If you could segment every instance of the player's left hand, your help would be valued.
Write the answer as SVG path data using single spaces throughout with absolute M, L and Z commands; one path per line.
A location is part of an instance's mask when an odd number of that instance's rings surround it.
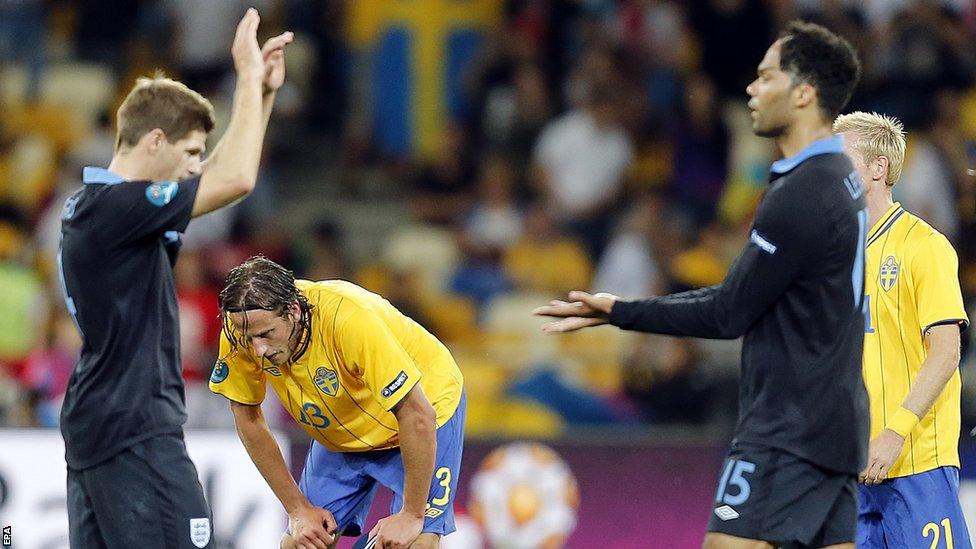
M 285 76 L 284 50 L 285 46 L 291 43 L 294 37 L 293 33 L 289 31 L 269 39 L 265 43 L 261 50 L 264 62 L 265 74 L 263 82 L 264 94 L 275 92 L 283 85 Z
M 374 546 L 377 549 L 406 549 L 413 543 L 420 534 L 424 523 L 424 517 L 407 514 L 401 511 L 401 512 L 380 520 L 371 531 L 369 537 L 376 537 L 376 542 Z
M 869 443 L 867 468 L 859 474 L 859 482 L 869 485 L 877 485 L 883 481 L 900 454 L 904 443 L 904 437 L 889 429 L 883 429 L 881 433 Z
M 561 320 L 548 323 L 542 326 L 542 331 L 559 333 L 575 331 L 584 328 L 608 323 L 611 310 L 618 297 L 608 293 L 598 293 L 594 295 L 581 291 L 573 291 L 569 293 L 570 302 L 555 300 L 551 301 L 548 305 L 539 307 L 533 310 L 533 315 L 561 318 Z

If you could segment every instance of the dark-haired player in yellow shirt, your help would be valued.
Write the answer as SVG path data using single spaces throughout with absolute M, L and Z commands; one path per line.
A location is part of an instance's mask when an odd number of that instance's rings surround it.
M 372 529 L 378 547 L 437 548 L 441 536 L 454 531 L 453 507 L 463 444 L 464 402 L 461 373 L 447 348 L 421 326 L 398 311 L 388 301 L 349 282 L 337 280 L 317 282 L 295 280 L 291 272 L 264 257 L 255 257 L 230 271 L 219 301 L 224 322 L 219 359 L 210 378 L 210 390 L 229 398 L 243 445 L 289 515 L 289 528 L 282 541 L 282 547 L 333 547 L 340 535 L 360 535 L 378 483 L 395 492 L 390 515 Z M 300 483 L 296 485 L 260 411 L 268 382 L 287 410 L 313 439 Z
M 971 548 L 971 544 L 958 496 L 960 462 L 957 448 L 960 429 L 960 377 L 958 370 L 961 331 L 969 326 L 958 281 L 958 257 L 946 237 L 893 201 L 891 188 L 899 180 L 906 147 L 902 124 L 888 116 L 858 112 L 837 117 L 833 129 L 844 136 L 846 149 L 865 186 L 870 228 L 866 245 L 866 316 L 863 373 L 870 400 L 871 434 L 867 467 L 861 474 L 857 544 L 858 548 L 929 547 Z

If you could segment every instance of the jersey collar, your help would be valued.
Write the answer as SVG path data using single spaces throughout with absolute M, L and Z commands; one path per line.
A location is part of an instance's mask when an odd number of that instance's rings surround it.
M 885 213 L 875 224 L 868 233 L 867 241 L 867 245 L 869 245 L 878 239 L 883 234 L 888 231 L 898 218 L 905 212 L 902 208 L 899 202 L 894 202 Z
M 826 154 L 843 153 L 844 149 L 843 136 L 836 135 L 815 141 L 799 152 L 791 157 L 778 160 L 772 163 L 769 171 L 774 175 L 782 175 L 794 169 L 801 163 L 814 156 Z
M 102 184 L 113 185 L 121 183 L 125 181 L 124 178 L 113 172 L 104 168 L 92 166 L 88 166 L 83 168 L 83 182 L 86 184 Z

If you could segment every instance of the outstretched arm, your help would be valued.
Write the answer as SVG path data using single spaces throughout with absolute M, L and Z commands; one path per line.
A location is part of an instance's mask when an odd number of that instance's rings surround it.
M 545 325 L 544 331 L 563 332 L 608 323 L 624 329 L 669 335 L 722 339 L 732 339 L 742 336 L 794 281 L 805 263 L 825 247 L 823 232 L 826 222 L 819 212 L 817 204 L 792 194 L 793 189 L 779 189 L 768 194 L 757 214 L 748 244 L 733 264 L 722 284 L 692 291 L 635 301 L 622 301 L 606 294 L 589 295 L 584 292 L 573 292 L 570 296 L 571 302 L 556 301 L 535 310 L 534 314 L 565 319 Z M 852 292 L 852 307 L 857 306 Z

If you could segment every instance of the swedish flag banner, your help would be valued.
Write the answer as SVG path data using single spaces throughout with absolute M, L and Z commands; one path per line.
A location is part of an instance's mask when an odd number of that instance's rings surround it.
M 450 117 L 458 115 L 464 106 L 462 84 L 464 72 L 489 31 L 500 23 L 502 16 L 502 0 L 349 0 L 347 15 L 348 40 L 358 57 L 370 64 L 369 81 L 371 116 L 375 141 L 383 152 L 396 154 L 412 152 L 426 157 L 437 150 L 443 128 Z

